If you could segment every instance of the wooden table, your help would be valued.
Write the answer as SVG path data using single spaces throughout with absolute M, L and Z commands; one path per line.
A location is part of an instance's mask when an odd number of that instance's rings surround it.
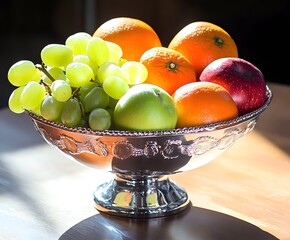
M 171 176 L 172 180 L 183 186 L 188 192 L 192 206 L 181 213 L 167 217 L 150 219 L 132 219 L 116 217 L 98 213 L 93 207 L 93 190 L 96 185 L 110 174 L 88 168 L 69 160 L 58 151 L 47 144 L 35 130 L 28 116 L 24 114 L 18 115 L 12 113 L 7 109 L 0 110 L 0 239 L 34 240 L 69 239 L 167 239 L 171 240 L 196 239 L 244 239 L 277 239 L 290 240 L 290 86 L 268 83 L 274 95 L 271 105 L 261 116 L 255 129 L 215 160 L 203 167 Z

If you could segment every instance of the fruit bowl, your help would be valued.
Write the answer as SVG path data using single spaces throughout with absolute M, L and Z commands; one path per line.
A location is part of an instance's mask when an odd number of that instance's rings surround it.
M 37 130 L 44 139 L 63 153 L 69 158 L 82 164 L 96 169 L 113 173 L 114 177 L 97 186 L 94 192 L 94 200 L 96 209 L 107 214 L 136 218 L 144 218 L 159 217 L 177 213 L 185 209 L 189 204 L 188 194 L 182 187 L 170 180 L 169 175 L 180 173 L 197 168 L 211 161 L 231 146 L 239 139 L 254 129 L 260 115 L 269 105 L 272 99 L 272 91 L 267 86 L 267 101 L 258 109 L 233 120 L 197 127 L 182 128 L 165 131 L 121 131 L 117 130 L 95 131 L 84 128 L 70 128 L 44 119 L 28 112 Z

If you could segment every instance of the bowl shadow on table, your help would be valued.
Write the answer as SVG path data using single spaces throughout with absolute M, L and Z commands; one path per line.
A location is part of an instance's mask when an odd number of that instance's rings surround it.
M 225 240 L 229 239 L 242 240 L 248 239 L 263 240 L 276 240 L 277 238 L 254 225 L 237 218 L 225 214 L 210 210 L 197 207 L 190 206 L 182 212 L 165 217 L 146 219 L 138 219 L 112 216 L 107 214 L 98 214 L 88 218 L 78 223 L 62 234 L 59 240 L 74 240 L 78 239 L 87 240 L 102 240 L 106 239 L 119 240 L 148 240 L 152 239 L 183 240 L 197 239 L 208 240 Z

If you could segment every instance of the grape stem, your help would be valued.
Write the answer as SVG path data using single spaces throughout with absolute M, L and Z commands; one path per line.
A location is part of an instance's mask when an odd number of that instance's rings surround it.
M 72 97 L 72 98 L 76 97 L 79 101 L 78 94 L 79 96 L 80 87 L 76 87 L 78 88 L 73 88 Z
M 50 86 L 41 79 L 39 83 L 43 85 L 44 85 L 44 86 L 46 89 L 49 95 L 51 96 L 52 94 Z
M 49 73 L 45 67 L 45 66 L 43 62 L 40 66 L 40 64 L 36 64 L 35 67 L 43 72 L 51 81 L 55 81 L 55 80 L 51 74 Z
M 87 115 L 85 113 L 84 107 L 81 101 L 79 101 L 79 103 L 81 110 L 82 116 L 83 116 Z
M 80 101 L 80 97 L 79 90 L 80 92 L 80 87 L 76 88 L 73 90 L 73 92 L 71 98 L 77 98 L 80 106 L 82 115 L 85 116 L 85 112 L 84 107 L 81 100 Z

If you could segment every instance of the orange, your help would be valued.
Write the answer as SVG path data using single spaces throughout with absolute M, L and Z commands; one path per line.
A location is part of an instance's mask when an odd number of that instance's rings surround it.
M 148 76 L 145 82 L 156 85 L 162 88 L 166 91 L 171 95 L 178 88 L 188 83 L 197 81 L 194 67 L 190 63 L 182 54 L 172 49 L 164 47 L 156 47 L 148 50 L 141 55 L 140 62 L 148 69 Z
M 199 77 L 204 68 L 210 63 L 215 60 L 219 58 L 226 57 L 238 57 L 238 50 L 235 42 L 231 36 L 223 29 L 221 27 L 211 23 L 202 21 L 198 21 L 189 24 L 179 31 L 170 42 L 168 47 L 176 50 L 183 54 L 191 63 L 195 68 L 197 77 Z
M 138 61 L 143 53 L 147 50 L 154 47 L 162 46 L 161 42 L 157 34 L 150 25 L 138 19 L 126 17 L 118 17 L 109 20 L 99 26 L 93 34 L 93 36 L 99 37 L 107 41 L 113 42 L 117 44 L 122 48 L 123 52 L 123 58 L 129 61 Z
M 238 110 L 236 104 L 227 90 L 221 86 L 217 84 L 209 82 L 195 82 L 184 85 L 178 89 L 176 91 L 172 96 L 176 106 L 178 114 L 177 128 L 191 127 L 209 124 L 224 121 L 230 120 L 238 117 Z

